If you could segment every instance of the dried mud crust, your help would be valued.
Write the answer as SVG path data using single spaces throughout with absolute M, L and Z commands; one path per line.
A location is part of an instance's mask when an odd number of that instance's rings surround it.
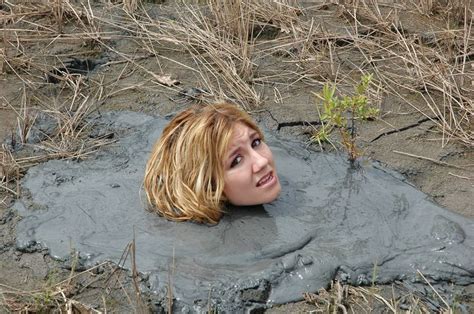
M 404 175 L 408 181 L 430 196 L 434 201 L 447 208 L 468 217 L 474 217 L 472 198 L 474 190 L 474 174 L 472 166 L 474 155 L 473 148 L 451 141 L 441 146 L 443 136 L 433 121 L 422 121 L 426 117 L 398 98 L 385 95 L 381 102 L 381 119 L 359 124 L 360 144 L 365 156 L 381 162 Z M 136 62 L 142 67 L 132 70 L 121 63 L 110 63 L 89 75 L 90 80 L 122 76 L 118 87 L 110 91 L 112 95 L 101 103 L 100 110 L 129 110 L 164 115 L 174 113 L 186 107 L 193 100 L 186 91 L 201 86 L 202 77 L 197 73 L 168 60 L 175 57 L 181 63 L 193 67 L 193 58 L 183 51 L 160 50 L 161 59 L 146 52 L 136 42 L 123 38 L 109 40 L 113 49 L 122 50 L 130 54 L 149 55 Z M 53 274 L 66 279 L 70 272 L 63 264 L 50 258 L 46 253 L 22 253 L 15 250 L 15 225 L 19 218 L 9 207 L 14 199 L 3 191 L 0 193 L 0 283 L 25 290 L 42 288 Z M 293 84 L 290 88 L 280 88 L 281 97 L 276 97 L 272 87 L 279 84 L 268 83 L 255 86 L 262 94 L 263 104 L 251 113 L 262 124 L 273 131 L 307 140 L 314 128 L 307 123 L 318 120 L 313 92 L 319 92 L 318 85 Z M 1 73 L 0 106 L 0 140 L 10 136 L 16 117 L 8 107 L 10 103 L 19 110 L 19 88 L 24 83 L 12 72 Z M 399 16 L 405 31 L 429 42 L 437 31 L 444 30 L 445 23 L 438 15 L 430 18 L 413 10 Z M 291 68 L 289 59 L 298 47 L 288 47 L 260 61 L 261 74 L 281 73 Z M 348 22 L 331 5 L 326 10 L 312 11 L 313 16 L 305 15 L 309 20 L 312 16 L 322 25 L 336 33 L 343 34 Z M 101 56 L 102 52 L 92 52 L 80 42 L 60 43 L 50 46 L 49 55 L 72 55 L 82 58 Z M 156 73 L 164 73 L 178 79 L 181 84 L 172 88 L 165 88 L 150 83 L 143 68 Z M 93 288 L 83 289 L 77 296 L 83 295 L 85 301 L 102 307 L 101 301 L 89 297 L 104 288 L 98 284 Z M 157 10 L 157 17 L 171 15 L 176 16 L 174 5 L 164 5 L 165 10 Z M 282 309 L 284 312 L 308 309 L 304 305 L 294 304 Z M 117 296 L 116 305 L 122 311 L 128 309 L 129 303 Z M 55 58 L 46 59 L 44 64 L 48 70 L 58 63 Z M 266 35 L 275 39 L 282 34 L 272 31 Z M 442 103 L 442 95 L 434 93 L 430 96 Z M 123 61 L 115 54 L 110 54 L 110 61 Z M 40 85 L 40 89 L 58 89 L 59 87 Z M 350 69 L 352 64 L 340 64 Z M 45 73 L 34 73 L 37 78 Z M 431 160 L 443 161 L 442 165 Z M 126 289 L 132 289 L 129 281 Z M 99 11 L 102 7 L 98 6 L 93 9 Z M 66 27 L 65 32 L 73 29 Z

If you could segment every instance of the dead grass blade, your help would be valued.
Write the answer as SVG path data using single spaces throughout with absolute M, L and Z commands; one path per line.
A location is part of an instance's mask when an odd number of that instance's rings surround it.
M 452 311 L 449 305 L 446 301 L 438 292 L 431 284 L 421 272 L 417 268 L 417 272 L 422 278 L 425 282 L 432 290 L 436 295 L 442 302 L 446 307 L 447 308 L 449 313 L 452 313 Z
M 20 196 L 19 180 L 20 176 L 19 171 L 19 167 L 15 160 L 10 151 L 6 149 L 5 145 L 2 145 L 2 149 L 0 151 L 0 190 L 3 190 L 13 195 L 17 198 Z
M 448 163 L 431 158 L 423 156 L 421 156 L 405 152 L 397 151 L 398 150 L 393 150 L 393 152 L 398 154 L 406 156 L 415 158 L 429 161 L 439 165 L 450 167 L 458 169 L 465 170 L 465 167 L 463 167 Z

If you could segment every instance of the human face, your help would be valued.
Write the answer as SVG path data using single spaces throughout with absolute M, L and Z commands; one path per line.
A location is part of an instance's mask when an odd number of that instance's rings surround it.
M 236 123 L 233 129 L 233 133 L 224 162 L 224 194 L 230 203 L 236 205 L 256 205 L 270 202 L 276 199 L 281 190 L 280 183 L 276 171 L 272 154 L 269 148 L 261 139 L 257 131 L 241 123 Z

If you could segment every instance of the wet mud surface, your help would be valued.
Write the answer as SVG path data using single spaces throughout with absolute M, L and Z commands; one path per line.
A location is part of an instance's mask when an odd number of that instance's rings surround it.
M 304 291 L 313 291 L 326 286 L 334 278 L 352 284 L 389 283 L 397 280 L 420 281 L 417 270 L 435 282 L 447 282 L 462 285 L 474 283 L 474 221 L 436 205 L 426 195 L 404 181 L 403 177 L 374 163 L 365 163 L 358 169 L 352 169 L 342 156 L 307 151 L 302 144 L 266 132 L 268 143 L 272 148 L 282 184 L 282 194 L 275 203 L 246 208 L 231 208 L 217 226 L 170 222 L 146 210 L 141 184 L 145 163 L 152 146 L 166 123 L 165 119 L 132 112 L 109 112 L 95 119 L 96 129 L 102 132 L 114 132 L 119 141 L 87 161 L 54 160 L 31 168 L 22 182 L 23 197 L 13 206 L 23 218 L 16 227 L 16 248 L 23 252 L 33 252 L 47 248 L 52 256 L 66 261 L 74 250 L 80 253 L 82 265 L 91 265 L 105 260 L 118 261 L 128 243 L 135 238 L 137 267 L 140 272 L 147 274 L 150 291 L 157 303 L 165 299 L 167 287 L 171 281 L 177 306 L 195 310 L 206 310 L 210 301 L 220 310 L 232 311 L 300 300 Z

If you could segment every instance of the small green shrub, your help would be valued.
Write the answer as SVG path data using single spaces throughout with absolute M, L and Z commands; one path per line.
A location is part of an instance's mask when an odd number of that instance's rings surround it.
M 320 143 L 325 142 L 329 142 L 329 136 L 335 129 L 339 130 L 341 137 L 341 142 L 343 146 L 348 153 L 349 160 L 353 163 L 360 154 L 356 145 L 356 130 L 355 121 L 360 119 L 367 120 L 374 119 L 379 113 L 379 109 L 368 105 L 367 91 L 372 79 L 372 73 L 361 77 L 359 84 L 355 88 L 355 94 L 352 96 L 345 95 L 341 97 L 335 96 L 336 85 L 325 84 L 321 93 L 316 95 L 323 100 L 322 109 L 322 114 L 320 114 L 321 127 L 314 132 L 311 140 Z

